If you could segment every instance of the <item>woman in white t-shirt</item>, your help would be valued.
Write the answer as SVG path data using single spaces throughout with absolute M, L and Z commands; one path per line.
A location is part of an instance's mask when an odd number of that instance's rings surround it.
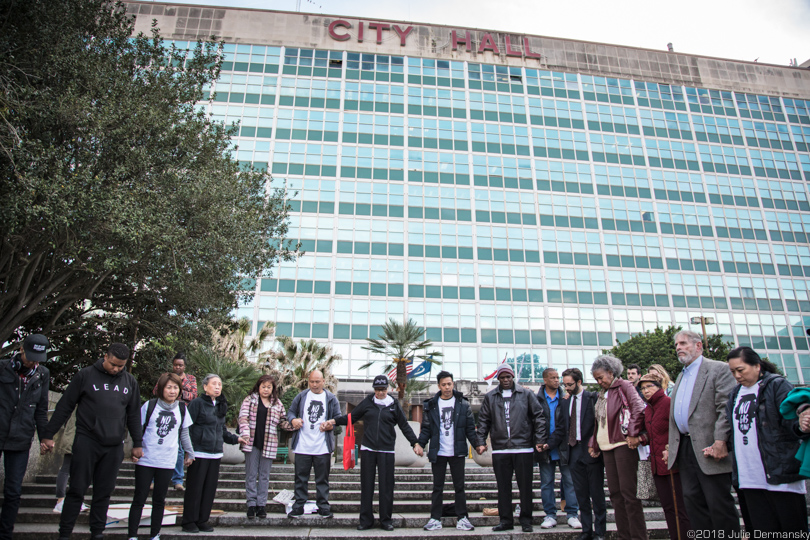
M 728 363 L 732 374 L 739 384 L 731 394 L 727 404 L 727 417 L 732 427 L 730 452 L 733 448 L 733 484 L 737 486 L 741 510 L 748 532 L 807 532 L 808 522 L 804 478 L 799 473 L 801 463 L 795 457 L 802 439 L 810 438 L 810 433 L 801 432 L 798 419 L 785 420 L 779 412 L 779 407 L 793 387 L 785 378 L 777 374 L 775 365 L 761 358 L 751 347 L 739 347 L 728 353 Z
M 179 376 L 173 373 L 163 373 L 158 381 L 156 391 L 157 397 L 144 403 L 141 410 L 141 420 L 144 426 L 143 443 L 143 458 L 131 458 L 137 464 L 135 468 L 135 490 L 128 521 L 128 535 L 131 540 L 137 540 L 137 529 L 141 519 L 143 508 L 149 492 L 150 486 L 154 481 L 152 500 L 150 540 L 158 540 L 164 513 L 165 499 L 175 465 L 180 441 L 185 449 L 185 464 L 189 465 L 194 459 L 193 451 L 188 429 L 193 422 L 190 416 L 185 410 L 185 404 L 178 400 L 182 382 Z

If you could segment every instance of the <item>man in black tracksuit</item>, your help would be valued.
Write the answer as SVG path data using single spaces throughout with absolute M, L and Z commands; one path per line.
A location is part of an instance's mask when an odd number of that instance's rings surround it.
M 111 494 L 114 490 L 119 468 L 124 457 L 123 444 L 127 428 L 133 441 L 132 455 L 137 458 L 143 457 L 139 386 L 134 377 L 125 370 L 130 351 L 126 345 L 114 342 L 103 357 L 91 366 L 84 368 L 74 377 L 57 405 L 54 413 L 44 432 L 42 450 L 48 452 L 54 447 L 53 437 L 76 409 L 76 433 L 70 470 L 70 482 L 60 520 L 59 535 L 60 540 L 70 537 L 88 487 L 93 483 L 93 494 L 89 520 L 91 539 L 102 538 Z
M 468 454 L 467 440 L 479 453 L 483 451 L 484 443 L 477 437 L 474 420 L 469 403 L 460 392 L 454 390 L 453 374 L 442 370 L 437 377 L 440 391 L 430 399 L 424 401 L 424 413 L 418 442 L 414 449 L 418 452 L 429 443 L 428 458 L 432 464 L 433 486 L 430 521 L 423 528 L 430 531 L 441 529 L 443 494 L 447 468 L 449 463 L 455 494 L 455 513 L 458 519 L 457 528 L 461 530 L 473 530 L 468 518 L 465 489 L 465 461 Z
M 385 375 L 378 375 L 373 382 L 374 394 L 367 396 L 351 412 L 353 424 L 363 419 L 364 425 L 364 433 L 360 449 L 361 481 L 361 502 L 359 530 L 368 530 L 374 525 L 373 502 L 375 477 L 379 468 L 379 514 L 381 529 L 388 531 L 394 531 L 392 520 L 394 493 L 395 444 L 396 440 L 395 427 L 399 427 L 400 431 L 413 447 L 417 442 L 417 438 L 409 424 L 399 403 L 388 394 L 389 381 Z M 349 419 L 347 415 L 328 420 L 323 424 L 340 425 L 347 425 Z
M 30 448 L 35 429 L 42 440 L 47 421 L 49 378 L 49 370 L 38 363 L 47 360 L 47 348 L 49 343 L 45 335 L 33 334 L 26 337 L 19 351 L 10 358 L 0 361 L 0 452 L 3 456 L 5 473 L 3 506 L 0 515 L 0 540 L 11 540 L 20 502 L 23 478 L 27 467 Z

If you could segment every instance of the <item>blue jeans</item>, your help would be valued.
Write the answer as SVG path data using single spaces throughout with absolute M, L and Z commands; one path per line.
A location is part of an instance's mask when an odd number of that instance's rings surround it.
M 565 512 L 569 517 L 577 517 L 579 510 L 570 470 L 568 465 L 560 465 L 559 459 L 547 462 L 538 464 L 541 478 L 541 495 L 543 506 L 546 516 L 556 517 L 556 504 L 554 490 L 555 472 L 557 464 L 560 466 L 561 478 L 561 486 L 566 502 Z
M 0 516 L 0 539 L 5 540 L 11 540 L 15 522 L 20 504 L 20 500 L 22 488 L 22 483 L 27 467 L 29 455 L 29 449 L 22 451 L 0 451 L 3 455 L 5 476 L 4 487 L 4 499 Z
M 184 475 L 184 451 L 181 443 L 178 447 L 178 452 L 176 464 L 172 476 L 171 481 L 172 485 L 182 484 Z

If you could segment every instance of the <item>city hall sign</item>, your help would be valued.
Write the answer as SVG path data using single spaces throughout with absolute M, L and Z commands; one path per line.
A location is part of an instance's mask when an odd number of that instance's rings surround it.
M 497 39 L 493 39 L 493 34 L 488 32 L 481 33 L 476 32 L 475 40 L 471 31 L 465 30 L 461 32 L 452 29 L 450 33 L 450 42 L 453 52 L 462 49 L 469 53 L 475 51 L 479 54 L 489 51 L 497 55 L 502 54 Z M 394 32 L 400 41 L 400 46 L 406 46 L 408 37 L 414 31 L 414 26 L 410 25 L 404 27 L 397 24 L 391 24 L 379 22 L 369 22 L 359 21 L 354 32 L 357 42 L 362 43 L 368 34 L 369 39 L 375 39 L 377 44 L 382 44 L 384 32 Z M 542 58 L 541 54 L 531 51 L 528 36 L 523 36 L 522 41 L 522 48 L 516 49 L 511 36 L 503 35 L 504 53 L 511 57 Z M 354 26 L 348 20 L 338 19 L 331 22 L 328 27 L 328 32 L 331 38 L 337 41 L 347 41 L 351 39 Z

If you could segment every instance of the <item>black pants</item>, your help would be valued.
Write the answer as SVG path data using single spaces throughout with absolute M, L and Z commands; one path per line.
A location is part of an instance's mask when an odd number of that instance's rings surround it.
M 102 535 L 106 525 L 110 497 L 115 487 L 120 466 L 124 455 L 123 444 L 110 447 L 102 446 L 93 439 L 78 433 L 73 442 L 69 484 L 60 518 L 59 537 L 70 537 L 81 508 L 87 490 L 92 483 L 93 491 L 89 520 L 91 536 Z
M 436 461 L 432 465 L 433 485 L 431 509 L 431 519 L 440 520 L 442 515 L 443 500 L 443 496 L 447 467 L 449 463 L 455 494 L 455 508 L 456 516 L 460 519 L 467 516 L 467 511 L 465 485 L 465 457 L 457 457 L 437 456 Z
M 26 471 L 29 455 L 29 449 L 21 451 L 0 451 L 3 455 L 4 461 L 4 499 L 2 509 L 0 513 L 0 540 L 11 540 L 15 522 L 19 510 L 23 479 Z
M 295 457 L 295 501 L 292 510 L 303 509 L 308 497 L 308 483 L 313 466 L 315 473 L 316 495 L 317 504 L 319 511 L 330 511 L 330 506 L 328 501 L 329 495 L 329 477 L 331 465 L 331 454 L 315 455 L 300 454 L 296 452 Z
M 702 471 L 693 450 L 691 437 L 682 435 L 678 451 L 677 465 L 680 475 L 684 501 L 691 526 L 693 530 L 703 530 L 724 531 L 727 538 L 733 533 L 739 533 L 740 529 L 739 519 L 731 492 L 731 473 L 724 473 L 713 475 L 706 475 Z
M 186 488 L 184 498 L 184 509 L 182 521 L 182 525 L 195 524 L 199 525 L 209 521 L 217 487 L 221 459 L 196 458 L 187 470 L 186 481 Z
M 373 508 L 373 499 L 375 487 L 375 476 L 379 477 L 379 513 L 380 525 L 392 525 L 394 482 L 395 454 L 365 450 L 361 450 L 361 494 L 360 525 L 368 528 L 374 523 Z
M 519 490 L 521 512 L 519 518 L 521 525 L 532 525 L 533 495 L 532 483 L 533 473 L 533 453 L 493 453 L 492 457 L 498 492 L 498 507 L 500 519 L 500 523 L 509 526 L 514 525 L 512 502 L 512 478 L 514 472 Z
M 596 463 L 587 453 L 587 445 L 580 442 L 575 446 L 570 448 L 569 457 L 569 466 L 580 512 L 583 533 L 594 533 L 598 536 L 606 536 L 606 502 L 604 490 L 605 482 L 605 472 L 604 463 L 600 455 Z
M 174 470 L 149 467 L 139 465 L 135 466 L 135 489 L 128 520 L 128 536 L 133 537 L 137 536 L 138 525 L 141 520 L 143 508 L 149 492 L 150 484 L 154 481 L 151 516 L 150 537 L 158 535 L 160 531 L 164 514 L 165 499 Z
M 790 532 L 795 533 L 808 531 L 808 516 L 805 495 L 801 494 L 757 489 L 739 489 L 738 492 L 741 508 L 748 513 L 753 530 L 747 531 L 754 536 L 755 532 L 784 533 Z

